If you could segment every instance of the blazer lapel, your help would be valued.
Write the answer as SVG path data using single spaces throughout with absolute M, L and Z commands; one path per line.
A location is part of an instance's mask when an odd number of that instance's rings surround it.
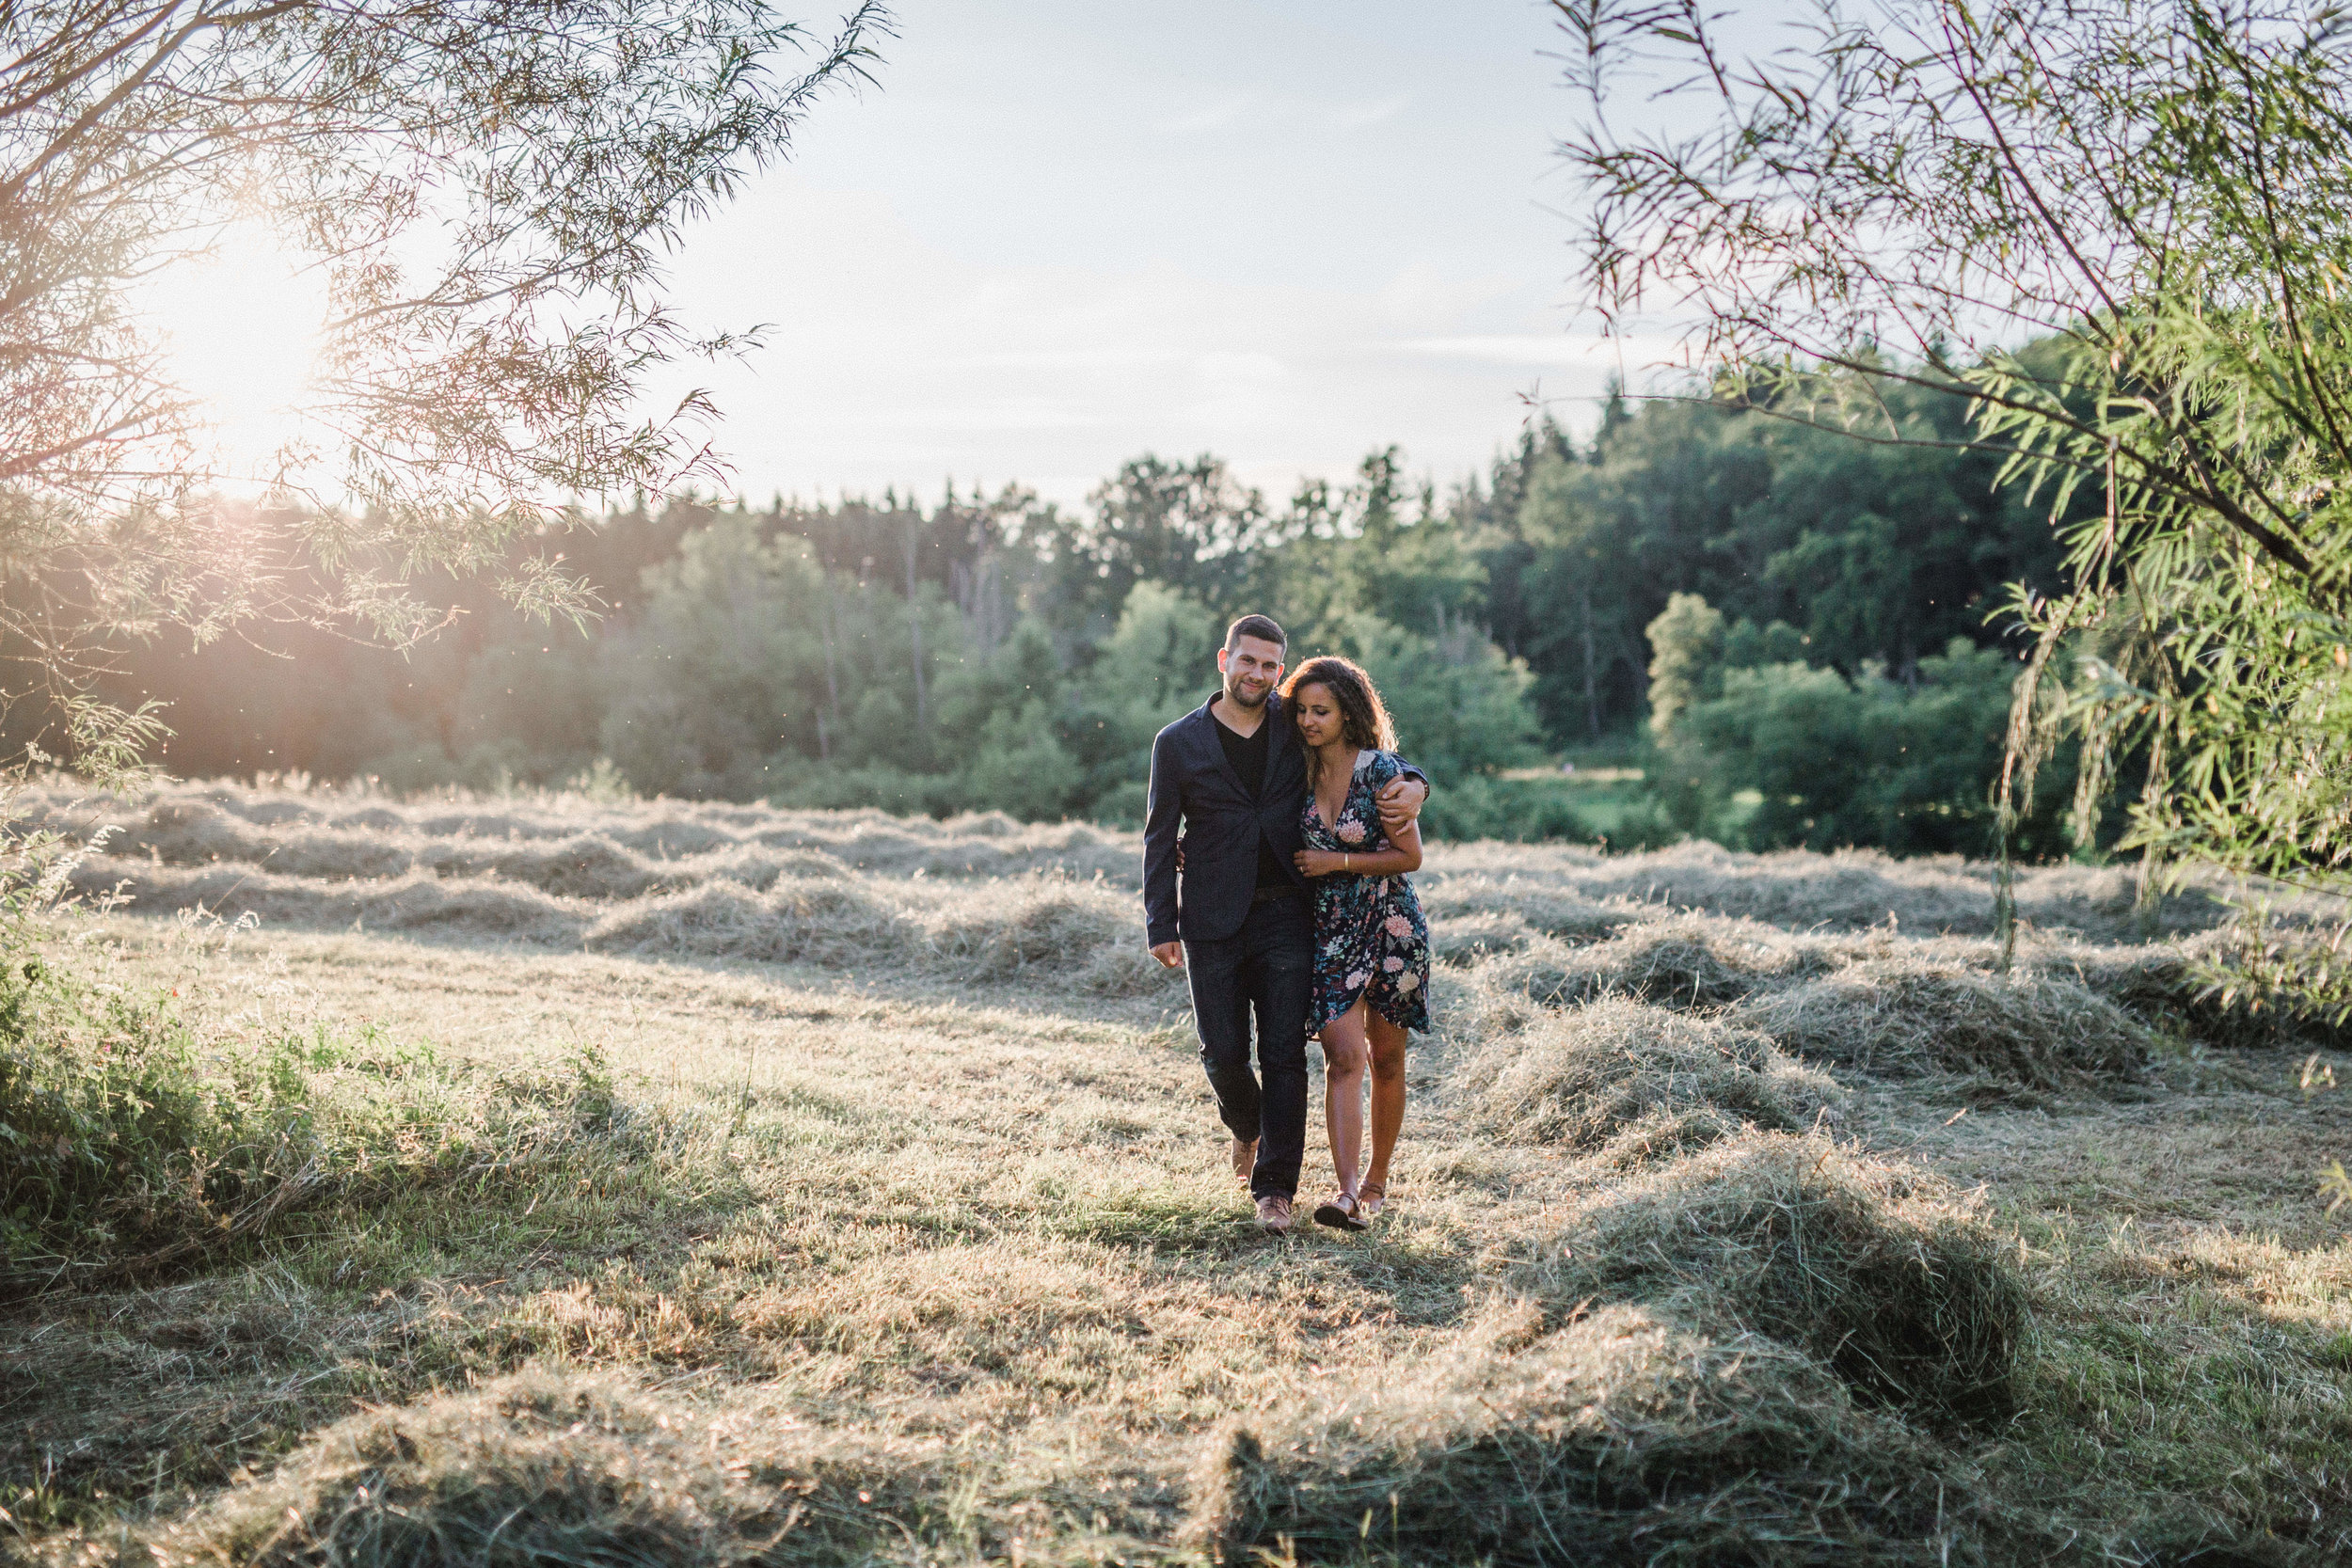
M 1266 777 L 1266 794 L 1270 796 L 1280 787 L 1281 771 L 1286 754 L 1297 751 L 1296 728 L 1288 719 L 1283 700 L 1279 695 L 1268 695 L 1265 723 L 1275 726 L 1270 737 Z M 1303 767 L 1303 758 L 1296 759 Z
M 1247 800 L 1251 799 L 1232 763 L 1218 732 L 1219 722 L 1211 711 L 1216 698 L 1212 697 L 1200 709 L 1196 710 L 1196 717 L 1202 728 L 1201 739 L 1208 749 L 1216 768 L 1240 799 Z

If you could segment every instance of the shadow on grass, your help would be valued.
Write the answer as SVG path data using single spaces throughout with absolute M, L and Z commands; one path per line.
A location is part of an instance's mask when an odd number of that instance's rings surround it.
M 1267 1244 L 1273 1240 L 1257 1226 L 1252 1210 L 1238 1197 L 1212 1202 L 1184 1191 L 1131 1191 L 1099 1202 L 1074 1202 L 1042 1218 L 1050 1234 L 1100 1244 L 1150 1248 L 1157 1250 L 1223 1255 Z

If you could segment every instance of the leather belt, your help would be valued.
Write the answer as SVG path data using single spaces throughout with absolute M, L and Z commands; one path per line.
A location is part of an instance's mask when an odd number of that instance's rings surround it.
M 1253 894 L 1252 906 L 1298 896 L 1299 890 L 1287 886 L 1259 887 Z

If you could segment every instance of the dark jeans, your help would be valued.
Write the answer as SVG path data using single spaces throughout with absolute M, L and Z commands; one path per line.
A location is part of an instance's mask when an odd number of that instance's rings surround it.
M 1311 999 L 1314 934 L 1311 904 L 1302 895 L 1256 903 L 1238 932 L 1227 939 L 1184 942 L 1188 978 L 1203 1061 L 1225 1126 L 1239 1139 L 1258 1141 L 1258 1149 L 1250 1184 L 1253 1196 L 1295 1198 L 1303 1158 L 1308 1095 L 1306 1059 L 1307 1021 Z M 1252 1011 L 1256 1022 L 1257 1071 L 1251 1066 Z

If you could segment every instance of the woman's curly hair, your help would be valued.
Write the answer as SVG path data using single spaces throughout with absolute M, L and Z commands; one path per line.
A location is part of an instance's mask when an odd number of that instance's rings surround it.
M 1307 686 L 1320 686 L 1328 690 L 1342 716 L 1343 738 L 1359 750 L 1396 751 L 1398 743 L 1393 724 L 1369 674 L 1352 660 L 1337 656 L 1317 656 L 1300 665 L 1282 687 L 1282 697 L 1293 722 L 1296 722 L 1296 693 Z M 1311 788 L 1319 786 L 1319 754 L 1309 749 L 1308 763 Z

